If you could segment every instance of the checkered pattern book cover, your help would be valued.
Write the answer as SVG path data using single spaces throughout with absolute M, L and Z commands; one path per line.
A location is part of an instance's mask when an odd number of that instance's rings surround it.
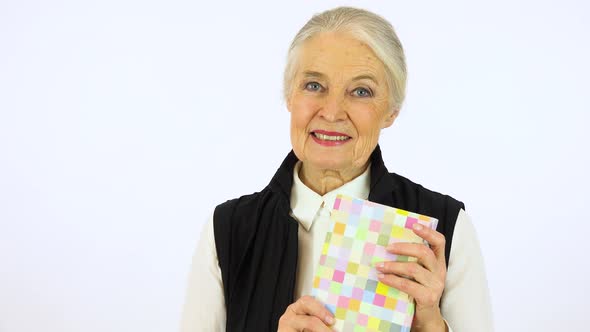
M 314 276 L 312 295 L 322 303 L 335 315 L 336 322 L 332 329 L 339 332 L 378 331 L 405 332 L 410 330 L 414 312 L 414 300 L 407 294 L 378 281 L 376 267 L 380 261 L 417 261 L 414 257 L 395 255 L 385 251 L 388 244 L 399 242 L 426 243 L 412 231 L 412 224 L 418 223 L 436 230 L 438 219 L 376 203 L 339 194 L 335 201 L 331 216 L 331 226 L 328 231 L 322 249 L 319 263 Z

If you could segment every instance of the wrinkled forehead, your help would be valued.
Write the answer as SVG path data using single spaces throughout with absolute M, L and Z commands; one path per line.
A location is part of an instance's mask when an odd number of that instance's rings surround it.
M 322 73 L 329 78 L 356 76 L 364 74 L 371 74 L 383 82 L 385 73 L 385 67 L 368 45 L 348 34 L 331 32 L 329 33 L 321 33 L 309 39 L 302 44 L 298 56 L 297 77 L 300 77 L 306 73 L 313 72 Z

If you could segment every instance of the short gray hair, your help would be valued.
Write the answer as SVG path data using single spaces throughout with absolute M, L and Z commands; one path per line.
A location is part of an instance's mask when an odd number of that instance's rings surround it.
M 291 95 L 298 58 L 298 52 L 302 44 L 307 40 L 322 32 L 347 32 L 363 43 L 367 44 L 386 68 L 386 75 L 389 92 L 389 105 L 395 108 L 398 112 L 404 100 L 405 94 L 407 75 L 406 63 L 403 48 L 391 24 L 380 16 L 366 10 L 349 7 L 337 7 L 314 15 L 300 30 L 293 39 L 288 52 L 283 84 L 283 92 L 285 100 Z

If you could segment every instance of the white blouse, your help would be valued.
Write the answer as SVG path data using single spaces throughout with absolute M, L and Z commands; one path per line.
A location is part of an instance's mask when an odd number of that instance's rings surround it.
M 489 294 L 482 256 L 475 230 L 469 217 L 464 210 L 460 210 L 454 230 L 444 290 L 441 301 L 441 311 L 450 331 L 460 332 L 465 331 L 476 331 L 480 332 L 493 331 L 493 321 Z M 297 274 L 295 289 L 295 299 L 311 294 L 315 266 L 319 259 L 322 246 L 328 227 L 331 210 L 336 196 L 340 194 L 367 199 L 369 194 L 370 176 L 370 167 L 361 175 L 340 187 L 321 196 L 302 183 L 298 175 L 301 162 L 297 162 L 293 175 L 293 184 L 291 194 L 291 214 L 299 223 L 298 237 L 299 243 Z M 225 331 L 226 315 L 221 271 L 218 263 L 213 228 L 212 214 L 203 230 L 192 264 L 181 323 L 181 332 L 214 331 Z

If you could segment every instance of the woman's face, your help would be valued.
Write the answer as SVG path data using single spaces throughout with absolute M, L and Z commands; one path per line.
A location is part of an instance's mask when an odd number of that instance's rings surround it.
M 347 34 L 330 32 L 320 34 L 307 41 L 301 46 L 292 90 L 287 101 L 287 106 L 291 116 L 291 142 L 296 156 L 309 166 L 322 170 L 353 171 L 364 167 L 378 142 L 380 130 L 391 125 L 397 115 L 388 103 L 388 91 L 384 66 L 368 46 Z

